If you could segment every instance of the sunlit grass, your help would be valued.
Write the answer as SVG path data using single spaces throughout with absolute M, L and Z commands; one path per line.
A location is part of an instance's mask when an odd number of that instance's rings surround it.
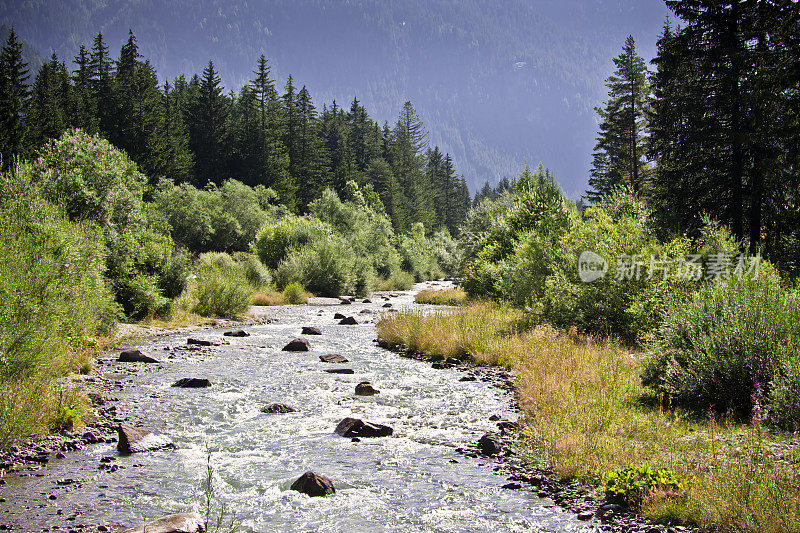
M 467 294 L 462 288 L 452 288 L 451 289 L 429 290 L 425 290 L 418 292 L 415 296 L 415 302 L 423 304 L 458 306 L 466 304 L 467 298 Z
M 639 512 L 655 520 L 694 523 L 708 530 L 760 532 L 800 531 L 800 455 L 788 438 L 767 434 L 758 423 L 748 424 L 725 419 L 696 420 L 678 411 L 664 411 L 657 400 L 640 383 L 640 356 L 612 342 L 583 337 L 542 326 L 521 331 L 521 312 L 484 303 L 432 313 L 408 312 L 385 317 L 378 325 L 380 339 L 433 355 L 473 358 L 479 363 L 511 366 L 517 373 L 517 389 L 522 412 L 523 454 L 529 462 L 554 470 L 562 479 L 576 479 L 596 491 L 607 473 L 631 464 L 673 469 L 685 482 L 686 492 L 680 495 L 652 493 L 644 499 Z

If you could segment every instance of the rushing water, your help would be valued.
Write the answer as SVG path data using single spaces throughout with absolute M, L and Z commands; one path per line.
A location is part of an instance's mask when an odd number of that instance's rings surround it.
M 93 445 L 46 466 L 41 477 L 16 479 L 0 487 L 0 495 L 8 502 L 16 500 L 12 517 L 0 517 L 6 523 L 25 519 L 31 532 L 55 525 L 98 524 L 132 525 L 146 517 L 199 509 L 208 448 L 211 452 L 218 500 L 234 510 L 249 531 L 451 531 L 578 531 L 586 526 L 530 491 L 501 489 L 508 479 L 493 470 L 494 461 L 463 456 L 455 448 L 472 446 L 482 434 L 496 429 L 490 415 L 514 419 L 510 395 L 482 381 L 460 382 L 463 373 L 455 369 L 435 370 L 426 363 L 401 357 L 376 346 L 374 325 L 383 301 L 376 297 L 375 303 L 344 306 L 293 306 L 277 309 L 271 324 L 249 327 L 250 338 L 222 338 L 222 330 L 206 330 L 192 336 L 228 343 L 198 352 L 179 352 L 170 360 L 166 349 L 185 344 L 186 334 L 158 338 L 139 347 L 166 362 L 158 368 L 151 366 L 124 378 L 124 389 L 117 394 L 119 414 L 137 424 L 172 437 L 179 449 L 118 457 L 114 444 Z M 333 434 L 335 425 L 347 415 L 389 425 L 396 431 L 392 437 L 354 441 Z M 288 489 L 291 482 L 308 469 L 330 477 L 339 491 L 333 497 L 311 498 Z M 306 336 L 313 351 L 302 353 L 282 352 L 282 346 L 298 336 L 303 325 L 321 327 L 323 336 Z M 182 389 L 169 386 L 182 377 L 206 377 L 214 384 L 209 389 Z M 275 401 L 299 408 L 297 413 L 272 415 L 260 413 L 260 408 Z M 355 383 L 369 379 L 381 393 L 373 397 L 354 396 Z M 107 474 L 96 469 L 104 456 L 113 456 L 123 469 Z M 355 316 L 362 324 L 340 327 L 332 316 L 337 312 Z M 320 363 L 319 354 L 340 353 L 350 360 L 346 364 Z M 391 299 L 396 308 L 416 306 L 408 292 Z M 355 375 L 328 374 L 322 370 L 340 367 L 353 368 Z M 81 481 L 65 487 L 56 485 L 63 477 Z M 368 308 L 376 314 L 359 314 Z

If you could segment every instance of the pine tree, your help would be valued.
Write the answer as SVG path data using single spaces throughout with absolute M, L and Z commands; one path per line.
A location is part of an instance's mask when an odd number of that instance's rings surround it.
M 91 134 L 96 133 L 98 124 L 97 123 L 95 104 L 92 98 L 91 79 L 91 71 L 89 55 L 84 45 L 81 44 L 78 55 L 74 60 L 76 67 L 72 75 L 73 91 L 70 126 L 81 129 Z
M 5 44 L 0 52 L 0 82 L 2 89 L 0 96 L 0 126 L 2 130 L 2 136 L 0 140 L 0 156 L 3 168 L 9 168 L 17 157 L 25 156 L 26 116 L 26 110 L 29 94 L 29 88 L 28 81 L 30 77 L 27 63 L 22 58 L 22 44 L 12 27 Z
M 609 98 L 604 108 L 594 108 L 601 118 L 599 135 L 593 156 L 593 166 L 589 183 L 591 188 L 586 195 L 593 203 L 608 195 L 615 187 L 628 186 L 636 193 L 643 190 L 647 169 L 644 129 L 645 125 L 646 103 L 649 97 L 649 90 L 647 82 L 647 69 L 643 59 L 637 54 L 633 37 L 629 36 L 623 48 L 622 54 L 614 60 L 616 71 L 608 78 Z
M 229 103 L 227 97 L 223 95 L 219 76 L 210 60 L 203 72 L 203 77 L 197 81 L 197 94 L 190 106 L 188 125 L 190 140 L 190 146 L 195 158 L 195 169 L 199 185 L 213 183 L 220 184 L 226 177 L 228 131 L 226 127 L 229 110 Z
M 434 201 L 432 187 L 423 170 L 424 164 L 424 152 L 428 145 L 427 135 L 421 120 L 414 109 L 412 103 L 407 101 L 404 105 L 392 136 L 392 159 L 393 171 L 408 202 L 406 209 L 411 223 L 422 222 L 427 229 L 431 229 L 435 224 L 435 218 Z
M 298 119 L 296 134 L 296 172 L 295 179 L 297 184 L 303 184 L 298 190 L 297 194 L 301 207 L 305 208 L 308 204 L 321 194 L 325 184 L 323 180 L 323 146 L 318 131 L 318 124 L 315 107 L 312 102 L 310 94 L 307 88 L 303 86 L 297 95 L 297 106 L 296 110 Z
M 47 140 L 59 137 L 66 129 L 68 125 L 65 116 L 68 109 L 67 97 L 64 85 L 68 83 L 68 75 L 64 66 L 58 60 L 54 53 L 49 62 L 43 64 L 36 77 L 31 93 L 29 108 L 30 129 L 28 134 L 31 147 L 36 149 L 42 146 Z
M 113 63 L 109 55 L 108 48 L 103 39 L 102 33 L 98 33 L 94 40 L 89 59 L 89 63 L 91 74 L 92 99 L 96 109 L 99 131 L 107 135 L 114 130 L 115 120 L 114 122 L 115 106 L 112 87 L 113 79 Z

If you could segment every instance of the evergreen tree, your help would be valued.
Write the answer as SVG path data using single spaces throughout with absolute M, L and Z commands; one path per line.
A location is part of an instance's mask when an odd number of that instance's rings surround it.
M 428 144 L 427 133 L 424 129 L 422 122 L 410 102 L 405 102 L 392 136 L 392 152 L 391 156 L 394 173 L 407 200 L 406 212 L 408 213 L 410 222 L 422 222 L 427 229 L 431 229 L 435 224 L 436 217 L 433 205 L 434 201 L 432 187 L 424 172 L 424 151 Z
M 91 75 L 91 82 L 92 98 L 96 111 L 99 131 L 106 135 L 114 130 L 114 124 L 115 104 L 113 96 L 113 63 L 109 55 L 108 48 L 103 39 L 102 33 L 98 33 L 93 42 L 92 50 L 89 56 L 89 64 Z
M 76 67 L 72 75 L 73 91 L 70 126 L 82 129 L 88 133 L 93 134 L 97 132 L 97 124 L 95 104 L 92 98 L 91 79 L 91 68 L 89 55 L 84 45 L 81 45 L 78 54 L 74 60 Z
M 3 168 L 9 168 L 16 158 L 25 155 L 26 117 L 26 110 L 29 94 L 29 88 L 28 81 L 30 77 L 27 63 L 22 59 L 22 44 L 12 27 L 6 42 L 0 51 L 0 86 L 2 90 L 0 94 L 0 125 L 3 131 L 2 139 L 0 143 L 0 156 Z
M 32 90 L 29 105 L 30 128 L 28 134 L 31 147 L 38 150 L 47 140 L 59 137 L 66 129 L 68 125 L 65 116 L 68 106 L 65 91 L 65 82 L 68 86 L 68 75 L 64 66 L 58 60 L 54 53 L 49 62 L 43 64 L 36 77 Z
M 323 146 L 318 131 L 318 124 L 315 107 L 312 102 L 310 94 L 307 88 L 303 86 L 297 96 L 297 106 L 296 110 L 298 119 L 296 134 L 296 172 L 295 179 L 297 184 L 303 184 L 298 190 L 297 195 L 303 209 L 320 194 L 326 185 L 323 180 L 324 173 L 323 162 Z
M 637 193 L 643 189 L 647 168 L 644 131 L 645 123 L 646 103 L 649 97 L 649 90 L 647 82 L 647 69 L 643 59 L 637 54 L 633 37 L 629 36 L 623 48 L 622 54 L 614 60 L 616 71 L 608 78 L 609 98 L 604 108 L 594 108 L 601 118 L 599 135 L 593 156 L 593 166 L 589 183 L 591 188 L 586 195 L 592 202 L 596 202 L 611 192 L 616 187 L 627 186 Z
M 227 97 L 223 94 L 220 79 L 211 60 L 210 60 L 203 72 L 203 77 L 197 81 L 197 94 L 190 106 L 188 125 L 190 142 L 190 146 L 195 158 L 195 170 L 199 184 L 212 183 L 220 184 L 228 176 L 226 170 L 228 133 L 226 128 L 229 111 L 229 103 Z

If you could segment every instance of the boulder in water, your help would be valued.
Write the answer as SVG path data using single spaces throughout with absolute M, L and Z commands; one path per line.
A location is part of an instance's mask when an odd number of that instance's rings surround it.
M 477 444 L 479 450 L 483 455 L 490 456 L 498 454 L 502 449 L 502 444 L 500 439 L 497 435 L 491 434 L 487 434 L 480 438 Z
M 117 448 L 120 453 L 125 454 L 129 454 L 149 451 L 153 451 L 166 448 L 176 448 L 176 445 L 166 436 L 160 435 L 144 429 L 137 428 L 125 423 L 121 423 L 118 427 L 118 441 Z
M 355 395 L 370 396 L 378 394 L 381 392 L 374 388 L 370 381 L 364 381 L 356 385 L 355 390 Z
M 250 335 L 249 333 L 244 330 L 240 329 L 238 330 L 227 331 L 223 333 L 224 336 L 233 337 L 249 337 Z
M 346 316 L 340 313 L 335 313 L 333 318 L 336 320 L 344 319 L 345 317 Z
M 324 370 L 325 372 L 333 374 L 354 374 L 354 370 L 353 369 L 345 368 L 338 368 L 336 369 L 330 369 Z
M 350 316 L 340 320 L 339 325 L 357 325 L 358 323 L 354 317 Z
M 203 533 L 204 529 L 203 523 L 200 517 L 193 513 L 181 513 L 163 517 L 139 526 L 124 530 L 123 533 Z
M 302 334 L 307 335 L 322 335 L 322 333 L 320 329 L 316 327 L 303 326 L 302 330 Z
M 120 362 L 130 362 L 153 363 L 158 363 L 159 361 L 145 354 L 137 349 L 130 349 L 120 352 L 118 360 Z
M 369 438 L 389 436 L 393 434 L 393 429 L 388 426 L 363 421 L 363 420 L 348 417 L 342 420 L 333 431 L 337 434 L 343 437 L 351 438 L 355 437 L 362 438 Z
M 186 388 L 203 388 L 210 387 L 211 383 L 209 379 L 203 378 L 182 378 L 175 382 L 171 387 Z
M 308 471 L 292 483 L 291 489 L 308 495 L 312 497 L 320 497 L 335 494 L 336 491 L 333 482 L 325 476 Z
M 343 356 L 339 354 L 327 354 L 319 356 L 321 362 L 332 363 L 345 363 L 349 360 Z
M 296 352 L 305 351 L 309 351 L 310 347 L 309 342 L 305 339 L 301 338 L 297 338 L 288 343 L 282 350 L 285 351 L 291 351 Z
M 381 307 L 386 308 L 391 308 L 393 305 L 390 303 L 386 303 Z
M 217 346 L 218 344 L 213 342 L 213 341 L 201 339 L 191 338 L 187 338 L 187 345 L 192 345 L 208 347 L 211 346 Z
M 274 403 L 267 406 L 262 407 L 260 411 L 263 413 L 272 414 L 284 414 L 294 412 L 298 410 L 288 405 L 278 403 Z

